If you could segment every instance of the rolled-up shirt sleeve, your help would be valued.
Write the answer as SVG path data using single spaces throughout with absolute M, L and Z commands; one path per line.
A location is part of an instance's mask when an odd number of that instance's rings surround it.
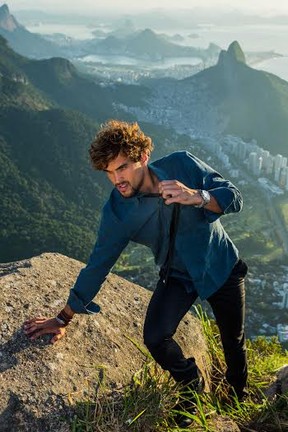
M 243 200 L 242 196 L 240 192 L 229 180 L 225 180 L 219 173 L 213 172 L 204 177 L 203 185 L 203 189 L 208 190 L 211 195 L 215 198 L 219 206 L 222 210 L 222 213 L 218 214 L 210 211 L 205 209 L 205 214 L 209 222 L 213 222 L 217 219 L 223 214 L 236 213 L 242 210 L 243 204 Z
M 211 223 L 217 220 L 222 215 L 230 213 L 235 213 L 241 211 L 243 204 L 243 199 L 240 192 L 231 181 L 224 179 L 222 175 L 220 174 L 207 164 L 196 157 L 187 152 L 185 156 L 185 165 L 189 170 L 190 177 L 195 187 L 206 190 L 215 198 L 219 206 L 222 210 L 222 213 L 216 213 L 203 208 L 204 214 L 208 222 Z
M 85 268 L 82 269 L 79 274 L 74 286 L 71 288 L 67 303 L 75 313 L 92 314 L 96 313 L 100 311 L 100 307 L 92 301 L 99 291 L 109 272 L 117 260 L 123 250 L 127 245 L 129 240 L 125 234 L 121 229 L 117 220 L 107 215 L 104 207 L 96 243 Z

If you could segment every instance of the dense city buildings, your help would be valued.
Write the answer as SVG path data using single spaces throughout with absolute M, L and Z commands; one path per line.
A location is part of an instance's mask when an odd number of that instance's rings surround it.
M 270 188 L 273 193 L 280 195 L 288 191 L 288 172 L 287 157 L 282 156 L 281 154 L 271 155 L 269 151 L 264 149 L 257 145 L 256 141 L 246 142 L 239 137 L 228 135 L 223 138 L 222 145 L 217 143 L 216 152 L 221 159 L 226 161 L 226 165 L 228 168 L 230 162 L 227 156 L 234 157 L 245 165 L 249 173 L 260 180 L 260 183 L 263 187 Z M 271 189 L 271 182 L 275 184 Z M 262 180 L 267 176 L 267 180 Z

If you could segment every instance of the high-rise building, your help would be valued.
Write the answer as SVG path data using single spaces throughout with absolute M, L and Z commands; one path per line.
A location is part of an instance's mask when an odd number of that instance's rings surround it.
M 245 142 L 244 141 L 240 141 L 237 146 L 237 157 L 242 161 L 244 161 L 246 159 L 247 151 L 247 146 Z
M 280 180 L 280 172 L 282 167 L 283 161 L 283 156 L 281 154 L 277 154 L 274 158 L 274 179 L 278 184 Z
M 286 165 L 287 163 L 287 159 L 283 157 L 281 154 L 277 154 L 274 158 L 274 162 L 275 170 L 276 170 L 280 169 L 279 170 L 284 166 L 285 160 L 286 159 Z
M 282 168 L 281 168 L 280 172 L 279 185 L 284 189 L 286 189 L 288 173 L 288 167 L 286 166 Z
M 273 174 L 274 158 L 272 155 L 269 155 L 266 160 L 265 165 L 266 163 L 266 169 L 265 167 L 266 172 L 268 175 L 272 175 Z
M 269 151 L 265 150 L 262 149 L 260 156 L 262 157 L 262 166 L 263 170 L 267 173 L 267 169 L 269 165 L 270 153 Z
M 262 168 L 262 157 L 259 157 L 256 152 L 252 152 L 249 154 L 248 161 L 248 165 L 249 169 L 255 176 L 259 176 Z
M 278 337 L 280 342 L 287 342 L 288 340 L 288 325 L 280 324 L 278 324 L 277 327 L 277 331 Z

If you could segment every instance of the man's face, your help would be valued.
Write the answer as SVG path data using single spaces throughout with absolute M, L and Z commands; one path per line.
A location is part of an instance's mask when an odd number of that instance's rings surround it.
M 148 158 L 144 153 L 140 161 L 134 162 L 128 157 L 120 153 L 115 159 L 110 162 L 105 170 L 109 179 L 118 190 L 125 199 L 134 195 L 143 188 L 148 171 L 147 166 Z

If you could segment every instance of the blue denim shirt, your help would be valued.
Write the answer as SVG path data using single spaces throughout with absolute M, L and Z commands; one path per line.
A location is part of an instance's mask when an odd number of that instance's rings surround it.
M 103 209 L 97 240 L 86 267 L 82 269 L 69 295 L 68 303 L 75 313 L 99 313 L 100 307 L 92 301 L 119 256 L 130 240 L 147 246 L 151 249 L 155 259 L 155 263 L 161 267 L 164 263 L 168 252 L 169 242 L 169 232 L 173 205 L 166 205 L 162 197 L 150 197 L 142 193 L 138 193 L 132 197 L 124 198 L 115 187 Z M 219 289 L 228 278 L 234 265 L 238 259 L 238 251 L 221 224 L 220 219 L 221 214 L 215 213 L 203 208 L 197 208 L 187 205 L 181 205 L 179 220 L 175 241 L 175 252 L 172 264 L 172 275 L 179 275 L 191 282 L 187 285 L 187 290 L 196 290 L 201 299 L 207 298 Z M 178 151 L 149 164 L 149 168 L 155 173 L 159 180 L 176 179 L 190 188 L 208 190 L 217 201 L 224 214 L 240 211 L 243 203 L 241 193 L 230 181 L 226 180 L 205 163 L 186 151 Z

